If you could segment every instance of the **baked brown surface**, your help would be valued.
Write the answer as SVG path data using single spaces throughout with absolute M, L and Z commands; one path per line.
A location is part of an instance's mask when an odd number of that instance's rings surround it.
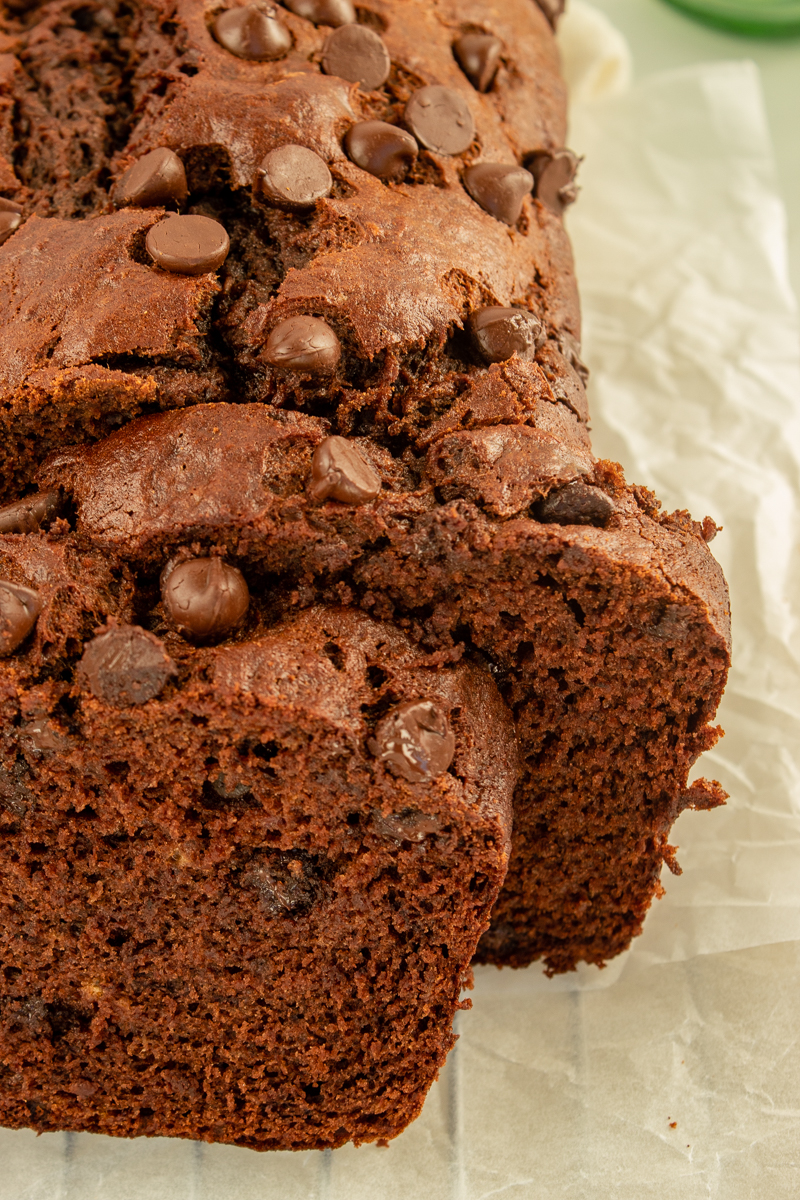
M 565 150 L 565 98 L 551 26 L 559 4 L 376 0 L 354 10 L 337 0 L 325 26 L 284 7 L 220 8 L 184 0 L 111 5 L 9 5 L 0 68 L 0 187 L 11 205 L 0 253 L 0 477 L 13 510 L 0 512 L 0 683 L 7 713 L 1 794 L 14 869 L 1 872 L 15 967 L 0 991 L 2 1121 L 123 1133 L 166 1132 L 268 1145 L 326 1145 L 393 1134 L 414 1114 L 446 1050 L 459 985 L 504 869 L 502 796 L 518 775 L 510 867 L 477 960 L 520 966 L 540 957 L 551 972 L 609 959 L 638 933 L 665 864 L 676 867 L 667 834 L 680 810 L 723 802 L 716 783 L 687 784 L 689 769 L 719 735 L 712 724 L 730 657 L 726 583 L 707 546 L 716 527 L 672 513 L 591 453 L 577 290 L 561 212 L 575 197 L 575 157 Z M 282 792 L 273 876 L 310 894 L 300 957 L 288 963 L 263 1037 L 279 1040 L 298 975 L 323 980 L 329 953 L 388 954 L 385 980 L 360 967 L 354 977 L 387 1088 L 373 1104 L 351 1019 L 337 1029 L 349 1048 L 334 1064 L 330 1041 L 313 1060 L 286 1049 L 304 1097 L 264 1080 L 256 1107 L 222 1085 L 212 1044 L 178 1070 L 205 1080 L 197 1095 L 132 1082 L 122 1043 L 152 1027 L 161 1066 L 173 1060 L 158 1009 L 140 1007 L 130 1029 L 105 994 L 81 993 L 90 961 L 101 964 L 113 996 L 133 994 L 135 945 L 161 988 L 174 958 L 164 923 L 169 888 L 180 886 L 185 924 L 206 931 L 246 892 L 247 919 L 278 941 L 289 927 L 233 878 L 230 865 L 267 847 L 276 800 L 246 744 L 264 725 L 292 780 L 313 777 L 299 803 Z M 256 714 L 240 699 L 243 662 L 263 653 L 284 681 L 311 657 L 342 703 L 337 719 L 260 681 Z M 63 1082 L 100 1020 L 109 1031 L 107 1071 L 128 1081 L 130 1104 L 111 1113 L 100 1093 L 36 1092 L 46 1072 Z M 205 932 L 179 970 L 202 995 L 257 1006 L 266 978 L 215 961 Z M 115 876 L 95 905 L 111 941 L 47 925 L 52 887 L 95 886 Z M 436 1020 L 398 1038 L 375 1015 L 394 987 L 411 1031 L 435 979 Z M 340 720 L 351 730 L 335 804 L 317 758 Z M 219 849 L 154 877 L 142 856 L 186 839 Z M 355 917 L 334 948 L 323 916 L 341 882 Z M 345 623 L 345 677 L 316 637 L 321 620 Z M 135 928 L 121 918 L 143 890 L 163 920 L 157 937 L 144 910 Z M 397 943 L 393 922 L 420 921 L 437 917 L 437 932 Z M 43 985 L 29 973 L 42 939 L 60 950 Z M 405 779 L 402 745 L 429 763 L 424 781 Z M 358 896 L 378 888 L 378 924 L 362 919 Z M 397 979 L 428 938 L 432 965 Z M 415 669 L 389 684 L 398 645 Z M 307 864 L 321 857 L 338 865 L 319 880 Z M 179 987 L 172 1001 L 183 1020 L 193 1000 Z M 315 731 L 300 747 L 290 729 L 297 720 Z M 402 864 L 404 894 L 383 885 Z M 434 710 L 407 709 L 442 689 Z M 84 829 L 74 790 L 94 813 Z M 135 889 L 117 869 L 130 855 Z M 284 651 L 294 664 L 285 676 L 274 665 Z M 227 1094 L 230 1128 L 214 1106 Z

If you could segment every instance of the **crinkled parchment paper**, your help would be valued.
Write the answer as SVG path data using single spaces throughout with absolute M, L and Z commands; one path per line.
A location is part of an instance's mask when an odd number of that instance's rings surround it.
M 667 505 L 711 514 L 725 529 L 713 544 L 730 580 L 735 622 L 735 665 L 720 718 L 728 735 L 698 769 L 719 779 L 732 796 L 727 809 L 683 815 L 673 833 L 685 874 L 670 878 L 634 949 L 608 967 L 548 981 L 537 967 L 521 972 L 478 970 L 473 1011 L 459 1014 L 460 1041 L 418 1121 L 388 1149 L 347 1147 L 337 1152 L 263 1155 L 227 1147 L 0 1131 L 1 1200 L 476 1200 L 487 1197 L 658 1200 L 786 1200 L 800 1196 L 800 679 L 798 524 L 800 461 L 800 357 L 795 306 L 787 281 L 783 225 L 756 70 L 748 63 L 729 63 L 652 78 L 625 95 L 574 106 L 572 144 L 587 155 L 582 174 L 583 196 L 569 216 L 583 296 L 596 451 L 623 462 L 629 479 L 654 487 Z

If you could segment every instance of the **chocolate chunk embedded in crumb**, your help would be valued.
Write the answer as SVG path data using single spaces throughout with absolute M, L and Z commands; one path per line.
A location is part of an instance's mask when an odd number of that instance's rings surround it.
M 21 534 L 33 532 L 39 529 L 42 524 L 52 519 L 57 513 L 60 506 L 60 495 L 55 490 L 36 494 L 0 509 L 0 534 Z
M 341 436 L 331 436 L 324 439 L 317 448 L 312 459 L 312 471 L 308 491 L 313 501 L 320 502 L 329 498 L 353 505 L 365 503 L 375 498 L 381 490 L 381 478 L 354 445 Z
M 334 27 L 355 23 L 357 18 L 355 9 L 350 0 L 282 0 L 283 5 L 292 12 L 316 24 Z
M 165 614 L 176 631 L 189 640 L 203 642 L 223 638 L 241 624 L 248 610 L 250 597 L 246 581 L 240 571 L 216 557 L 208 558 L 192 558 L 166 569 L 162 576 L 161 588 Z
M 453 155 L 461 153 L 468 149 L 474 137 L 474 123 L 467 100 L 458 91 L 437 85 L 422 87 L 414 92 L 406 105 L 404 117 L 406 125 L 421 145 L 434 152 L 445 155 Z
M 180 204 L 188 197 L 188 189 L 184 165 L 176 153 L 170 149 L 161 147 L 144 155 L 121 176 L 113 192 L 113 200 L 116 207 L 132 206 L 145 207 L 158 207 L 173 203 Z
M 14 652 L 31 632 L 42 609 L 42 602 L 37 592 L 27 587 L 4 580 L 0 580 L 0 656 L 5 656 Z
M 349 130 L 345 138 L 345 148 L 352 161 L 363 170 L 388 182 L 397 182 L 404 178 L 417 159 L 418 149 L 415 139 L 407 132 L 383 121 L 359 122 Z
M 125 707 L 142 704 L 158 696 L 176 669 L 163 644 L 156 636 L 138 626 L 126 625 L 114 625 L 101 631 L 86 647 L 78 668 L 78 678 L 84 680 L 95 697 L 115 707 Z
M 377 725 L 374 738 L 369 739 L 368 746 L 372 754 L 383 762 L 392 772 L 401 776 L 410 782 L 421 782 L 435 777 L 445 772 L 452 762 L 455 751 L 455 737 L 445 714 L 437 703 L 427 700 L 418 700 L 400 704 Z
M 531 360 L 547 338 L 545 324 L 534 314 L 521 308 L 489 307 L 476 312 L 471 318 L 469 324 L 474 345 L 483 359 L 489 363 L 503 362 L 511 358 L 515 353 L 524 359 Z
M 307 147 L 291 144 L 272 150 L 260 164 L 259 170 L 261 194 L 271 203 L 289 209 L 312 208 L 318 200 L 330 193 L 333 182 L 328 166 L 319 155 Z
M 494 81 L 500 62 L 503 47 L 501 41 L 491 34 L 479 33 L 468 33 L 457 39 L 453 46 L 454 54 L 460 66 L 476 90 L 483 93 L 489 91 Z
M 146 249 L 158 266 L 170 272 L 193 276 L 203 274 L 218 269 L 226 259 L 230 245 L 226 230 L 219 222 L 201 215 L 169 216 L 151 228 L 146 237 Z
M 341 356 L 341 346 L 337 335 L 324 320 L 308 316 L 298 316 L 289 318 L 275 326 L 269 335 L 263 353 L 265 361 L 278 370 L 319 375 L 329 374 L 335 370 Z
M 489 214 L 510 225 L 515 225 L 521 216 L 524 199 L 532 190 L 534 179 L 530 172 L 516 165 L 481 163 L 467 169 L 463 177 L 465 187 L 474 200 Z
M 552 523 L 564 525 L 582 525 L 603 526 L 615 512 L 614 502 L 602 491 L 582 481 L 575 481 L 551 493 L 539 503 L 534 510 L 536 518 L 544 523 Z
M 372 90 L 381 86 L 388 78 L 391 67 L 391 60 L 382 38 L 372 30 L 364 26 L 347 24 L 337 29 L 328 37 L 323 48 L 322 65 L 326 74 L 337 76 L 352 83 L 356 83 L 366 90 Z
M 286 26 L 277 19 L 275 6 L 269 5 L 263 9 L 253 4 L 223 11 L 216 19 L 213 26 L 213 34 L 218 43 L 232 54 L 242 59 L 254 61 L 269 61 L 284 57 L 292 47 L 292 37 Z

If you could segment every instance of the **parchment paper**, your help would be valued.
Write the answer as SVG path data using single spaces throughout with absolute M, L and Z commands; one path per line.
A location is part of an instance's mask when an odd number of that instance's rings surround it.
M 777 196 L 757 74 L 748 63 L 730 63 L 654 78 L 616 99 L 574 107 L 572 143 L 587 154 L 581 200 L 569 216 L 583 295 L 596 451 L 623 462 L 629 478 L 655 488 L 668 506 L 710 514 L 725 527 L 714 546 L 731 583 L 735 623 L 735 666 L 720 718 L 728 735 L 698 771 L 719 778 L 732 797 L 726 810 L 682 816 L 675 830 L 684 875 L 666 878 L 667 897 L 655 906 L 634 949 L 601 972 L 590 968 L 549 982 L 536 967 L 523 972 L 478 970 L 472 1011 L 459 1014 L 460 1041 L 418 1121 L 388 1149 L 348 1147 L 333 1153 L 271 1154 L 158 1140 L 127 1143 L 98 1137 L 0 1131 L 1 1200 L 418 1200 L 507 1198 L 783 1200 L 800 1195 L 800 682 L 798 515 L 800 464 L 800 362 L 795 305 L 787 281 L 782 208 Z

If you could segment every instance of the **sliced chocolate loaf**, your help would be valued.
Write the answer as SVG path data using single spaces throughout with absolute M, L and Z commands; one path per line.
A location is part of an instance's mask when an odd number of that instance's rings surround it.
M 395 1136 L 416 1114 L 453 1041 L 452 1021 L 465 975 L 507 867 L 515 760 L 513 729 L 491 679 L 469 665 L 439 668 L 396 630 L 351 610 L 316 608 L 277 622 L 266 598 L 222 559 L 176 561 L 164 586 L 165 619 L 158 637 L 135 623 L 141 597 L 129 577 L 63 543 L 8 538 L 0 550 L 4 577 L 34 578 L 41 610 L 36 629 L 1 682 L 4 724 L 0 810 L 0 1124 L 124 1135 L 157 1134 L 233 1142 L 260 1149 L 326 1147 Z M 6 614 L 9 595 L 35 594 L 5 582 L 0 593 Z
M 468 430 L 442 438 L 421 458 L 401 463 L 373 439 L 332 436 L 324 419 L 258 405 L 203 405 L 138 420 L 97 445 L 64 451 L 43 469 L 41 503 L 60 501 L 71 516 L 76 541 L 95 562 L 114 562 L 138 583 L 137 621 L 156 632 L 161 630 L 159 575 L 176 554 L 216 555 L 240 567 L 281 615 L 317 603 L 354 605 L 404 629 L 414 641 L 446 662 L 468 659 L 495 679 L 514 718 L 524 769 L 515 799 L 514 844 L 509 873 L 478 957 L 519 965 L 543 955 L 550 970 L 568 969 L 581 960 L 601 963 L 630 944 L 659 885 L 662 863 L 675 867 L 667 832 L 683 807 L 711 807 L 723 798 L 714 784 L 687 785 L 688 770 L 718 735 L 710 724 L 727 672 L 728 620 L 724 582 L 705 541 L 714 527 L 696 525 L 684 514 L 662 517 L 649 493 L 629 488 L 608 464 L 594 463 L 581 441 L 556 437 L 548 428 L 553 405 L 541 402 L 532 413 L 544 423 Z
M 324 613 L 360 623 L 366 613 L 430 675 L 432 691 L 380 682 L 402 720 L 368 699 L 352 769 L 371 812 L 382 762 L 403 780 L 404 747 L 456 735 L 460 701 L 405 728 L 406 708 L 460 677 L 496 683 L 521 751 L 510 870 L 477 957 L 519 966 L 541 956 L 551 971 L 605 960 L 630 944 L 673 856 L 667 833 L 680 810 L 722 802 L 716 784 L 687 784 L 689 769 L 718 735 L 711 724 L 729 663 L 729 616 L 724 579 L 708 548 L 714 522 L 660 514 L 656 500 L 591 455 L 577 292 L 561 213 L 575 197 L 575 156 L 565 149 L 565 99 L 550 22 L 559 4 L 376 0 L 353 9 L 346 0 L 221 7 L 184 0 L 113 4 L 17 6 L 6 21 L 5 128 L 7 237 L 0 250 L 0 387 L 5 479 L 2 689 L 6 699 L 5 788 L 17 810 L 44 780 L 62 819 L 79 760 L 98 820 L 130 803 L 178 842 L 184 828 L 217 853 L 197 794 L 234 795 L 229 776 L 253 714 L 213 664 L 277 637 L 287 648 Z M 432 881 L 454 872 L 437 903 L 467 902 L 461 878 L 498 880 L 462 832 L 442 850 Z M 253 810 L 228 812 L 220 846 L 258 848 L 271 800 L 242 780 Z M 319 817 L 322 842 L 301 843 L 288 799 L 282 800 L 281 853 L 337 858 L 337 812 Z M 479 776 L 478 809 L 515 770 L 508 740 L 487 731 L 496 755 Z M 328 1144 L 367 1132 L 332 1115 L 326 1134 L 293 1142 L 287 1124 L 273 1144 Z M 384 823 L 407 811 L 440 821 L 429 780 L 421 800 L 379 803 Z M 308 769 L 287 719 L 272 741 L 300 779 Z M 48 593 L 37 554 L 69 560 L 70 584 Z M 130 668 L 133 682 L 101 699 L 108 655 Z M 48 766 L 26 746 L 31 721 L 57 740 Z M 209 892 L 207 915 L 233 885 L 221 873 Z M 353 709 L 361 712 L 363 677 L 346 675 Z M 448 986 L 454 998 L 462 963 L 450 947 Z M 49 1129 L 68 1118 L 34 1110 L 30 1123 Z M 67 98 L 82 140 L 63 137 Z M 154 1131 L 177 1131 L 163 1099 Z M 240 1003 L 256 1003 L 260 985 L 241 982 Z M 132 773 L 126 744 L 150 757 Z M 222 1136 L 193 1109 L 200 1136 Z M 55 1047 L 59 1020 L 39 1035 Z M 5 1071 L 16 1081 L 28 1049 Z M 483 892 L 469 934 L 483 922 Z M 260 1140 L 239 1125 L 236 1140 Z

